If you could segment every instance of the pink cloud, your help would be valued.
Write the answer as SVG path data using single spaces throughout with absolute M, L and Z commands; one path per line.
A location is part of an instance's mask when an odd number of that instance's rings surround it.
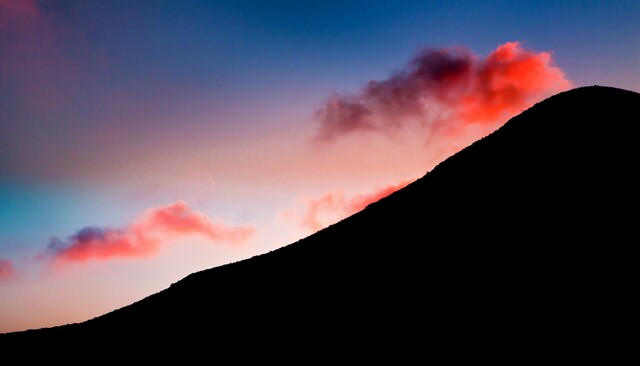
M 12 262 L 9 260 L 4 259 L 0 259 L 0 281 L 13 277 L 15 275 L 15 271 Z
M 123 228 L 106 228 L 86 227 L 64 241 L 57 238 L 52 238 L 48 246 L 48 254 L 53 256 L 57 260 L 69 262 L 83 262 L 91 260 L 105 260 L 115 258 L 135 258 L 146 257 L 156 254 L 162 246 L 178 238 L 197 234 L 208 238 L 211 242 L 232 245 L 239 245 L 250 239 L 256 232 L 255 228 L 248 226 L 233 227 L 218 219 L 213 220 L 204 214 L 193 210 L 184 201 L 178 201 L 170 205 L 162 207 L 149 209 L 131 224 Z
M 442 49 L 424 49 L 414 57 L 404 69 L 381 81 L 370 81 L 359 93 L 347 95 L 336 95 L 316 114 L 320 122 L 317 139 L 327 141 L 349 133 L 361 131 L 391 132 L 411 123 L 420 125 L 430 130 L 442 129 L 454 131 L 467 125 L 492 123 L 518 112 L 544 97 L 571 87 L 571 83 L 554 63 L 548 52 L 536 52 L 524 49 L 520 42 L 509 42 L 498 47 L 485 58 L 475 56 L 467 48 L 461 47 Z
M 295 209 L 286 210 L 280 213 L 280 216 L 286 219 L 295 221 L 302 227 L 312 232 L 318 231 L 331 224 L 347 217 L 362 210 L 368 205 L 377 201 L 408 185 L 411 181 L 404 181 L 394 185 L 390 185 L 372 192 L 362 194 L 358 194 L 352 197 L 347 197 L 342 189 L 338 189 L 324 194 L 316 198 L 304 198 L 304 209 L 302 213 Z

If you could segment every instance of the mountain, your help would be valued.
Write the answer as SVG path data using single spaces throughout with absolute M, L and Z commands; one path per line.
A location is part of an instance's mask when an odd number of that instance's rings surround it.
M 131 305 L 83 323 L 0 336 L 0 344 L 92 345 L 94 350 L 106 347 L 145 344 L 208 344 L 211 352 L 264 346 L 284 350 L 306 352 L 306 358 L 343 352 L 356 357 L 401 356 L 426 358 L 431 352 L 474 355 L 490 350 L 535 354 L 535 350 L 568 349 L 590 343 L 621 318 L 631 283 L 636 231 L 638 144 L 633 124 L 639 121 L 640 94 L 607 87 L 585 87 L 558 94 L 517 115 L 497 131 L 452 156 L 416 182 L 339 223 L 295 243 L 263 255 L 189 275 L 167 289 Z

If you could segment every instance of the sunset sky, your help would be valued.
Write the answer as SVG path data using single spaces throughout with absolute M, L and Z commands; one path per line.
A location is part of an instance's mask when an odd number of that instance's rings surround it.
M 278 1 L 216 1 L 0 0 L 0 333 L 82 321 L 129 304 L 161 290 L 190 273 L 263 253 L 293 242 L 359 210 L 424 175 L 439 162 L 502 125 L 509 118 L 552 94 L 578 86 L 607 85 L 640 92 L 640 1 L 628 1 Z

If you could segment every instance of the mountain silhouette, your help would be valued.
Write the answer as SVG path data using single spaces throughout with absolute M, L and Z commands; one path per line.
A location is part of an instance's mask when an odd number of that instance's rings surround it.
M 531 353 L 536 347 L 565 349 L 582 341 L 587 342 L 617 319 L 616 304 L 623 308 L 633 268 L 631 252 L 636 231 L 638 149 L 633 124 L 638 122 L 639 93 L 606 87 L 583 87 L 553 96 L 511 119 L 503 127 L 447 159 L 416 182 L 344 220 L 302 240 L 266 254 L 189 275 L 167 289 L 131 305 L 80 324 L 1 335 L 0 343 L 104 345 L 108 341 L 131 345 L 141 341 L 205 342 L 218 350 L 229 344 L 264 345 L 306 350 L 309 358 L 329 350 L 369 355 L 391 354 L 427 357 L 431 349 L 478 353 L 488 343 L 499 349 Z

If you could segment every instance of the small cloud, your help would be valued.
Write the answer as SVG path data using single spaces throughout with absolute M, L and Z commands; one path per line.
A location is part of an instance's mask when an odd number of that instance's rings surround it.
M 297 222 L 303 228 L 312 232 L 318 231 L 329 225 L 347 217 L 362 210 L 368 205 L 388 196 L 394 192 L 403 188 L 408 185 L 412 181 L 404 181 L 397 184 L 387 186 L 369 193 L 359 194 L 348 198 L 342 189 L 338 189 L 324 194 L 316 198 L 307 197 L 303 199 L 304 208 L 302 213 L 298 210 L 294 208 L 287 209 L 280 212 L 279 216 L 285 220 Z
M 107 260 L 115 258 L 135 258 L 146 257 L 156 254 L 162 246 L 177 238 L 192 235 L 200 235 L 206 237 L 213 243 L 236 245 L 242 244 L 251 238 L 257 230 L 251 226 L 231 226 L 218 219 L 211 219 L 204 214 L 193 210 L 183 201 L 178 201 L 170 205 L 162 207 L 149 209 L 131 224 L 121 228 L 108 228 L 86 227 L 64 240 L 55 237 L 50 240 L 45 255 L 60 261 L 71 262 L 84 262 L 92 260 Z

